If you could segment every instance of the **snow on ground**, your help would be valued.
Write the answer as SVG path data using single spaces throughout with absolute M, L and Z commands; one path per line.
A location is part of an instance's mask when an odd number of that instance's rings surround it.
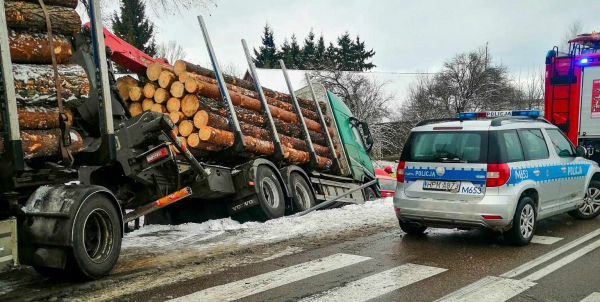
M 307 236 L 317 236 L 365 227 L 396 220 L 392 203 L 392 197 L 368 202 L 362 205 L 350 205 L 340 208 L 316 211 L 300 217 L 285 217 L 268 221 L 264 223 L 254 222 L 240 223 L 229 218 L 209 221 L 202 223 L 191 223 L 179 225 L 155 225 L 145 226 L 138 230 L 126 235 L 123 241 L 123 249 L 140 248 L 156 252 L 166 252 L 176 250 L 191 249 L 200 250 L 222 245 L 253 245 L 280 242 L 289 239 Z M 288 251 L 292 253 L 297 251 Z

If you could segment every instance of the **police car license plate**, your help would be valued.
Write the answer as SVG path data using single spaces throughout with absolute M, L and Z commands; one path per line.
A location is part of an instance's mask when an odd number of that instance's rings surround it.
M 423 185 L 423 189 L 426 190 L 450 191 L 458 191 L 460 187 L 460 183 L 458 182 L 444 181 L 424 181 Z

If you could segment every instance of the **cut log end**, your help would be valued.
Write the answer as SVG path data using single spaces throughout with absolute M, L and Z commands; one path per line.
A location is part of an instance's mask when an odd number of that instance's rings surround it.
M 152 99 L 144 99 L 144 101 L 142 103 L 142 109 L 143 111 L 150 110 L 152 110 L 151 109 L 155 103 L 154 102 Z
M 198 133 L 191 133 L 187 138 L 187 142 L 189 147 L 193 148 L 197 147 L 200 143 L 200 139 Z
M 156 90 L 156 85 L 152 83 L 147 83 L 146 85 L 145 83 L 143 90 L 143 94 L 145 98 L 153 98 Z
M 185 89 L 187 93 L 194 94 L 198 92 L 201 88 L 197 82 L 196 80 L 188 78 L 188 79 L 185 80 Z
M 197 95 L 189 94 L 182 99 L 181 104 L 181 110 L 185 116 L 189 117 L 193 117 L 198 110 L 200 105 L 199 102 Z
M 136 116 L 142 113 L 143 112 L 142 105 L 140 102 L 132 102 L 129 107 L 129 110 L 132 117 Z
M 205 127 L 208 123 L 208 114 L 206 111 L 202 110 L 199 110 L 194 116 L 194 120 L 193 118 L 194 124 L 194 126 L 199 129 L 201 129 Z
M 179 111 L 181 106 L 181 102 L 180 99 L 173 97 L 172 97 L 167 101 L 167 105 L 166 106 L 168 111 L 171 112 L 177 112 Z
M 132 101 L 139 101 L 142 97 L 143 93 L 141 88 L 137 86 L 133 86 L 135 87 L 131 87 L 129 91 L 129 99 Z
M 166 111 L 166 109 L 163 105 L 159 104 L 153 104 L 151 108 L 151 111 L 159 113 L 165 113 Z
M 187 68 L 185 61 L 179 60 L 177 60 L 174 65 L 174 70 L 175 74 L 179 76 L 180 75 L 183 73 L 185 73 Z
M 179 127 L 179 134 L 184 137 L 188 137 L 193 131 L 194 133 L 194 125 L 191 121 L 187 120 L 184 120 L 180 122 Z
M 183 83 L 178 81 L 176 81 L 171 85 L 170 92 L 173 97 L 181 98 L 184 94 L 186 90 Z
M 146 75 L 149 80 L 154 82 L 158 80 L 160 76 L 160 74 L 163 70 L 163 68 L 161 64 L 159 63 L 153 63 L 147 66 Z
M 171 97 L 169 91 L 167 91 L 167 89 L 162 88 L 158 88 L 154 94 L 154 100 L 155 102 L 160 104 L 167 101 Z
M 176 79 L 175 75 L 170 71 L 166 70 L 164 70 L 160 73 L 158 81 L 160 87 L 162 88 L 169 89 Z
M 182 112 L 178 111 L 177 112 L 173 112 L 169 113 L 169 115 L 171 119 L 175 124 L 179 124 L 185 117 Z

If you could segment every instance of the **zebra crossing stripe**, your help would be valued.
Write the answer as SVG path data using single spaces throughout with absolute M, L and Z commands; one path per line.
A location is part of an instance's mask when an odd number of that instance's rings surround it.
M 372 258 L 345 254 L 340 253 L 285 268 L 230 283 L 210 288 L 185 296 L 170 300 L 169 301 L 183 302 L 188 301 L 201 301 L 205 302 L 212 301 L 218 302 L 225 301 L 232 301 L 270 290 L 290 283 L 298 281 L 365 261 Z
M 508 279 L 499 277 L 488 276 L 478 281 L 460 289 L 436 301 L 437 302 L 474 302 L 487 301 L 502 302 L 506 301 L 530 288 L 536 284 L 528 281 Z
M 391 292 L 446 271 L 446 269 L 420 265 L 412 264 L 406 264 L 395 268 L 351 282 L 341 287 L 320 293 L 302 300 L 305 302 L 351 301 L 356 302 L 366 301 Z
M 582 300 L 579 302 L 600 302 L 600 293 L 596 292 L 594 293 L 593 293 Z

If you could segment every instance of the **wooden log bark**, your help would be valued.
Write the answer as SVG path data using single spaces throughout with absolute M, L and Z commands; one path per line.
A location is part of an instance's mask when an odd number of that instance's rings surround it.
M 202 89 L 202 85 L 209 84 L 218 85 L 215 79 L 193 74 L 182 73 L 179 77 L 179 81 L 185 83 L 185 87 L 188 93 L 196 93 Z M 226 86 L 229 91 L 235 92 L 245 96 L 259 100 L 259 96 L 257 92 L 233 85 L 227 84 Z M 284 102 L 267 96 L 266 98 L 267 104 L 280 108 L 287 111 L 295 113 L 295 109 L 291 103 Z M 302 105 L 300 109 L 304 118 L 319 121 L 318 113 L 309 109 L 303 108 Z M 327 125 L 331 125 L 331 121 L 328 116 L 324 116 Z
M 129 111 L 132 117 L 134 117 L 142 113 L 143 111 L 141 102 L 132 102 L 129 106 Z
M 222 146 L 233 146 L 234 137 L 232 132 L 217 129 L 207 126 L 199 131 L 199 137 L 201 141 L 205 141 L 214 144 Z M 273 143 L 248 136 L 244 137 L 246 145 L 246 151 L 255 154 L 271 155 L 274 151 Z M 301 151 L 286 147 L 284 147 L 284 155 L 287 162 L 298 164 L 309 162 L 309 156 L 307 152 Z M 331 167 L 331 160 L 320 156 L 318 158 L 318 168 L 323 170 Z
M 258 127 L 265 128 L 267 127 L 267 121 L 263 114 L 250 110 L 241 107 L 235 106 L 236 113 L 239 120 Z M 223 104 L 219 101 L 201 96 L 199 98 L 200 109 L 217 114 L 221 116 L 228 117 L 228 113 Z M 302 137 L 302 132 L 300 125 L 288 123 L 274 117 L 274 123 L 278 132 L 285 135 L 298 138 Z M 309 130 L 309 135 L 311 138 L 312 142 L 323 146 L 327 146 L 327 139 L 324 133 L 319 133 Z
M 245 96 L 236 92 L 230 91 L 231 100 L 234 105 L 262 113 L 262 106 L 259 100 Z M 277 118 L 289 123 L 298 124 L 298 118 L 296 114 L 271 105 L 269 105 L 269 110 L 273 117 Z M 210 83 L 204 83 L 198 93 L 204 96 L 222 101 L 222 98 L 218 86 Z M 304 118 L 307 128 L 316 132 L 321 132 L 323 127 L 316 121 Z M 332 136 L 334 131 L 328 127 L 328 130 Z
M 78 0 L 44 0 L 44 4 L 47 5 L 60 6 L 70 8 L 76 8 L 78 4 Z M 40 2 L 37 0 L 22 0 L 24 2 L 28 2 L 37 4 Z M 7 0 L 7 2 L 19 2 L 20 0 Z
M 30 30 L 36 32 L 46 32 L 46 23 L 45 16 L 39 4 L 29 3 L 18 1 L 5 3 L 6 15 L 7 24 L 9 28 L 17 28 Z M 48 5 L 47 8 L 52 25 L 54 34 L 74 35 L 79 31 L 82 24 L 79 16 L 75 9 L 58 6 L 52 6 Z
M 59 112 L 57 108 L 31 107 L 24 108 L 18 108 L 18 115 L 19 125 L 21 130 L 34 130 L 55 129 L 60 127 L 59 118 Z M 66 109 L 65 112 L 69 118 L 67 123 L 69 127 L 72 125 L 73 118 L 70 110 Z M 0 129 L 2 129 L 2 125 L 0 123 Z
M 133 78 L 133 77 L 129 76 L 125 76 L 118 79 L 117 80 L 117 88 L 119 91 L 120 97 L 125 101 L 129 100 L 129 92 L 131 88 L 131 87 L 138 86 L 138 81 Z
M 21 131 L 21 138 L 23 146 L 23 155 L 25 159 L 56 156 L 60 156 L 59 141 L 61 139 L 61 133 L 59 129 L 52 129 L 50 130 L 27 130 Z M 72 153 L 76 153 L 82 150 L 82 138 L 75 130 L 71 130 L 70 135 L 72 143 L 68 148 Z M 4 138 L 0 136 L 0 152 L 4 151 Z
M 231 127 L 228 119 L 219 115 L 201 110 L 195 115 L 199 117 L 198 120 L 194 119 L 194 124 L 198 129 L 202 129 L 205 125 L 210 127 L 222 130 L 231 131 Z M 262 140 L 271 141 L 272 137 L 271 133 L 265 129 L 245 123 L 239 123 L 243 134 L 247 136 L 251 136 Z M 280 134 L 279 137 L 282 145 L 286 147 L 303 151 L 308 151 L 305 141 L 300 139 Z M 324 146 L 312 143 L 316 154 L 321 156 L 330 157 L 331 155 L 329 148 Z M 340 153 L 336 151 L 338 158 Z
M 179 60 L 174 63 L 173 72 L 179 76 L 185 72 L 189 72 L 213 79 L 217 79 L 215 73 L 211 70 L 183 60 Z M 253 82 L 241 79 L 227 75 L 223 75 L 225 82 L 243 88 L 256 92 L 256 89 Z M 280 100 L 291 104 L 292 102 L 288 95 L 274 91 L 268 88 L 262 87 L 266 96 Z M 302 98 L 297 98 L 300 106 L 314 111 L 315 110 L 313 101 Z M 324 105 L 321 109 L 325 110 Z
M 64 35 L 53 35 L 54 41 L 54 49 L 50 50 L 49 40 L 47 34 L 37 33 L 33 33 L 24 31 L 10 30 L 9 33 L 9 42 L 11 58 L 13 63 L 40 64 L 52 64 L 51 53 L 54 52 L 58 64 L 65 64 L 69 62 L 72 54 L 72 49 L 70 41 Z
M 52 67 L 52 65 L 13 64 L 13 73 L 15 80 L 15 89 L 17 100 L 21 105 L 25 106 L 38 105 L 42 106 L 47 105 L 56 106 L 56 89 Z M 72 108 L 80 105 L 88 98 L 89 92 L 89 82 L 86 74 L 82 67 L 75 65 L 58 65 L 59 75 L 62 88 L 62 97 L 66 107 Z

